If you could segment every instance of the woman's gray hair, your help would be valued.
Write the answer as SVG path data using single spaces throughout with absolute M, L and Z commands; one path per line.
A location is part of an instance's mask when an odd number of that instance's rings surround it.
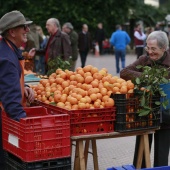
M 166 33 L 162 31 L 154 31 L 150 33 L 147 38 L 146 42 L 146 44 L 148 40 L 157 40 L 158 46 L 161 48 L 165 48 L 167 51 L 169 47 L 169 41 L 168 37 Z

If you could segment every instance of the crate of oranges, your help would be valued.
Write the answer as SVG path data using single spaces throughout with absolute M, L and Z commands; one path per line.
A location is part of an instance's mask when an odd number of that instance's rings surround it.
M 126 81 L 119 77 L 110 75 L 105 67 L 100 70 L 92 65 L 88 65 L 82 68 L 78 67 L 73 73 L 73 71 L 57 69 L 56 72 L 51 74 L 48 79 L 40 80 L 40 84 L 32 86 L 35 93 L 36 100 L 42 105 L 46 104 L 47 107 L 55 107 L 59 113 L 65 112 L 70 114 L 71 124 L 71 135 L 77 135 L 88 134 L 112 132 L 114 132 L 115 112 L 115 103 L 114 99 L 109 96 L 113 93 L 120 94 L 133 93 L 134 84 L 130 80 Z

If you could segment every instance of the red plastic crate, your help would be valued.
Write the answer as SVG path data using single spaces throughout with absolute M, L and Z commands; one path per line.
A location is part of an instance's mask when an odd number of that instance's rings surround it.
M 52 114 L 57 114 L 66 113 L 70 115 L 71 131 L 71 136 L 75 136 L 91 134 L 96 134 L 103 133 L 114 132 L 115 114 L 116 110 L 115 107 L 107 108 L 92 109 L 76 110 L 68 110 L 51 105 L 47 104 L 37 101 L 36 104 L 44 107 L 47 108 L 48 112 Z
M 51 115 L 53 114 L 48 114 L 47 109 L 41 106 L 36 107 L 24 108 L 27 114 L 27 118 L 20 119 L 20 122 L 15 121 L 8 117 L 5 112 L 2 113 L 2 117 L 3 139 L 3 149 L 13 154 L 18 157 L 25 162 L 31 162 L 36 161 L 53 159 L 65 157 L 69 157 L 71 153 L 70 152 L 70 116 L 67 114 L 59 114 Z

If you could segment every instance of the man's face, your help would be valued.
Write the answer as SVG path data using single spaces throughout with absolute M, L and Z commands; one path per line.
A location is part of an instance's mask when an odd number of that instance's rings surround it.
M 84 24 L 83 29 L 84 32 L 88 32 L 88 27 L 89 26 L 85 25 Z
M 9 30 L 9 31 L 12 36 L 14 40 L 15 38 L 15 45 L 18 47 L 20 47 L 22 44 L 27 42 L 27 34 L 30 30 L 28 26 L 29 25 L 23 25 L 16 27 Z
M 62 29 L 62 31 L 68 34 L 69 32 L 70 34 L 70 29 L 65 26 L 63 26 Z
M 146 45 L 145 49 L 147 52 L 150 58 L 155 61 L 160 59 L 163 55 L 165 51 L 165 48 L 160 48 L 157 43 L 157 40 L 148 40 L 147 43 L 147 47 Z
M 47 20 L 46 24 L 46 28 L 49 34 L 53 35 L 57 30 L 57 26 L 49 19 L 50 20 Z

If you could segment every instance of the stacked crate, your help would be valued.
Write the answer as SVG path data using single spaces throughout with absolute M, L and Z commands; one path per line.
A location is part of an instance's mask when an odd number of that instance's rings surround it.
M 116 114 L 115 131 L 119 132 L 130 131 L 148 129 L 155 128 L 160 126 L 160 106 L 159 108 L 156 104 L 155 106 L 155 101 L 159 101 L 160 100 L 160 96 L 155 96 L 153 97 L 151 102 L 150 107 L 152 107 L 152 110 L 148 115 L 144 116 L 140 116 L 139 117 L 138 112 L 141 108 L 140 107 L 140 102 L 138 97 L 136 94 L 132 93 L 133 94 L 113 94 L 110 96 L 114 99 L 116 108 Z
M 43 102 L 38 101 L 33 104 L 35 105 L 39 105 L 44 107 L 47 108 L 48 112 L 49 112 L 54 115 L 57 113 L 63 114 L 61 113 L 69 114 L 70 116 L 70 126 L 71 136 L 77 136 L 94 134 L 98 134 L 105 133 L 114 132 L 115 117 L 116 109 L 115 107 L 101 108 L 89 109 L 69 110 L 55 106 L 43 103 Z
M 2 113 L 3 143 L 3 147 L 5 151 L 6 164 L 8 169 L 25 170 L 46 170 L 46 169 L 50 170 L 54 169 L 63 170 L 71 170 L 70 135 L 70 116 L 67 114 L 57 114 L 54 109 L 55 115 L 50 114 L 47 109 L 41 106 L 37 106 L 35 107 L 25 108 L 26 113 L 28 117 L 20 119 L 20 123 L 9 118 L 5 112 Z

